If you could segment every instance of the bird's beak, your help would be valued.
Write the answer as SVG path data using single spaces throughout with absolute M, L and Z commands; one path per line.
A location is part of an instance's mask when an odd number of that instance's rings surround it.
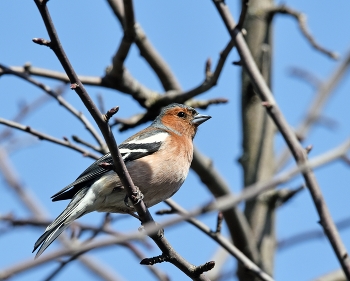
M 193 124 L 197 126 L 198 126 L 206 121 L 212 117 L 208 115 L 197 114 L 194 118 L 193 117 L 192 124 Z

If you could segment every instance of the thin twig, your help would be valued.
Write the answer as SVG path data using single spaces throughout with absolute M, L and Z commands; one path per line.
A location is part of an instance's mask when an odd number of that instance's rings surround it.
M 171 103 L 184 103 L 192 98 L 201 94 L 215 86 L 218 80 L 227 57 L 234 45 L 233 41 L 231 40 L 220 54 L 220 57 L 214 72 L 209 79 L 205 77 L 204 81 L 198 86 L 190 90 L 184 92 L 179 89 L 167 91 L 165 94 L 161 95 L 161 94 L 146 88 L 132 78 L 123 66 L 122 73 L 118 79 L 115 77 L 109 80 L 108 75 L 100 81 L 96 78 L 90 77 L 81 77 L 81 82 L 89 85 L 102 86 L 113 88 L 131 95 L 140 105 L 147 108 L 149 110 L 144 114 L 140 114 L 138 118 L 133 122 L 128 122 L 128 125 L 122 126 L 121 130 L 125 130 L 139 125 L 154 119 L 157 115 L 162 107 Z M 25 68 L 26 72 L 35 75 L 44 75 L 61 80 L 67 82 L 72 81 L 64 74 L 40 69 L 36 69 L 36 73 L 31 65 Z M 110 83 L 114 83 L 119 80 L 118 87 L 111 87 Z M 24 68 L 13 67 L 10 69 L 14 69 L 20 72 L 24 70 Z M 222 103 L 218 100 L 220 102 L 212 102 L 207 105 L 220 103 Z M 114 80 L 111 82 L 107 82 L 110 80 Z M 112 71 L 110 68 L 108 72 Z
M 291 67 L 288 72 L 290 76 L 301 79 L 302 80 L 310 85 L 315 89 L 317 90 L 321 88 L 322 84 L 322 80 L 312 73 L 306 70 L 299 67 Z
M 346 281 L 348 280 L 344 274 L 344 273 L 341 268 L 340 268 L 336 270 L 328 273 L 322 276 L 316 277 L 318 278 L 313 279 L 313 281 Z
M 18 122 L 22 121 L 25 117 L 29 115 L 29 113 L 35 112 L 35 110 L 51 99 L 47 94 L 44 94 L 39 97 L 30 103 L 28 104 L 22 104 L 20 108 L 18 113 L 13 117 L 12 121 Z M 10 128 L 5 128 L 0 134 L 0 141 L 4 141 L 12 136 L 12 135 L 14 131 Z M 62 91 L 62 87 L 59 87 L 56 91 L 56 92 L 61 93 Z
M 278 251 L 279 250 L 284 250 L 295 246 L 296 245 L 307 242 L 311 240 L 321 239 L 325 238 L 325 234 L 324 231 L 320 230 L 310 230 L 308 231 L 302 232 L 283 239 L 279 240 L 277 244 Z M 336 222 L 336 225 L 339 231 L 341 231 L 349 228 L 350 226 L 350 219 L 348 216 L 347 218 L 340 220 Z
M 92 149 L 97 152 L 102 153 L 101 148 L 92 144 L 91 143 L 81 139 L 81 138 L 75 135 L 72 135 L 72 139 L 76 142 L 81 144 Z
M 133 1 L 129 0 L 123 0 L 124 14 L 124 35 L 117 51 L 115 55 L 112 60 L 112 66 L 109 68 L 108 75 L 112 77 L 117 79 L 121 77 L 123 73 L 124 69 L 124 62 L 135 39 L 135 28 L 134 30 L 135 23 L 133 7 Z
M 140 24 L 135 22 L 135 43 L 139 50 L 141 55 L 147 62 L 156 74 L 162 84 L 165 91 L 174 90 L 180 90 L 181 87 L 170 69 L 168 65 L 154 47 L 148 39 Z M 109 5 L 123 27 L 124 30 L 124 13 L 123 4 L 122 0 L 108 0 Z
M 315 123 L 320 117 L 322 113 L 323 107 L 325 106 L 326 102 L 334 91 L 335 88 L 342 79 L 347 72 L 350 65 L 350 52 L 349 50 L 345 57 L 336 69 L 332 73 L 326 82 L 323 83 L 315 94 L 315 99 L 313 100 L 300 124 L 299 125 L 296 130 L 296 135 L 301 139 L 305 139 L 310 130 Z M 290 156 L 289 148 L 283 149 L 283 151 L 277 161 L 276 167 L 284 167 Z
M 44 140 L 52 142 L 79 152 L 86 157 L 89 157 L 94 159 L 98 159 L 100 157 L 78 146 L 73 144 L 67 140 L 64 139 L 62 140 L 51 136 L 40 132 L 28 126 L 26 126 L 16 122 L 4 119 L 5 118 L 0 118 L 0 124 L 2 124 L 31 134 L 37 137 L 41 140 Z
M 230 40 L 226 46 L 223 51 L 220 52 L 220 57 L 217 63 L 216 67 L 214 71 L 210 77 L 205 77 L 204 81 L 198 86 L 188 91 L 182 93 L 177 91 L 169 91 L 164 95 L 157 100 L 153 106 L 159 106 L 159 104 L 167 104 L 170 102 L 174 102 L 183 103 L 188 100 L 200 94 L 205 92 L 211 88 L 216 85 L 222 71 L 224 65 L 228 56 L 235 44 L 233 40 Z
M 237 26 L 240 29 L 242 29 L 244 22 L 245 19 L 248 11 L 249 4 L 249 0 L 246 0 L 242 1 L 242 7 L 239 19 Z
M 273 7 L 267 10 L 271 17 L 278 13 L 280 14 L 284 14 L 289 15 L 295 18 L 297 21 L 299 25 L 300 30 L 304 36 L 309 42 L 313 47 L 315 49 L 333 59 L 338 59 L 339 55 L 336 53 L 328 50 L 317 43 L 315 39 L 311 34 L 311 33 L 308 29 L 306 22 L 306 17 L 304 14 L 292 9 L 292 8 L 288 7 L 285 5 L 281 5 Z
M 4 74 L 9 74 L 14 75 L 38 87 L 44 91 L 52 97 L 57 100 L 59 104 L 65 108 L 82 122 L 85 127 L 91 134 L 93 136 L 100 146 L 100 152 L 107 153 L 106 145 L 101 137 L 92 125 L 85 116 L 64 99 L 60 94 L 56 92 L 46 85 L 34 79 L 27 74 L 20 73 L 13 70 L 5 66 L 0 64 L 0 68 L 1 68 Z
M 21 73 L 42 77 L 48 78 L 67 83 L 70 81 L 66 73 L 47 69 L 38 67 L 35 67 L 28 63 L 23 66 L 14 66 L 8 67 L 12 70 L 16 72 Z M 95 86 L 103 86 L 108 87 L 105 85 L 103 85 L 102 79 L 101 77 L 93 76 L 89 76 L 79 75 L 79 78 L 82 83 L 86 85 Z M 1 71 L 0 74 L 1 76 Z
M 266 273 L 248 258 L 237 248 L 227 239 L 218 232 L 217 231 L 213 231 L 207 226 L 198 220 L 193 218 L 191 218 L 186 220 L 196 227 L 215 241 L 224 248 L 241 263 L 248 270 L 257 277 L 262 280 L 269 281 L 273 281 L 274 279 Z M 175 202 L 169 199 L 164 202 L 182 216 L 188 214 L 188 212 Z

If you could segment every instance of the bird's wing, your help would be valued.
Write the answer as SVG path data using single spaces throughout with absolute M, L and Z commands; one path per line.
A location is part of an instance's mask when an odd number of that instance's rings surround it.
M 120 153 L 125 163 L 141 158 L 154 153 L 158 151 L 168 134 L 167 132 L 159 130 L 155 131 L 153 130 L 151 135 L 149 131 L 145 130 L 143 133 L 138 134 L 137 137 L 128 139 L 119 146 Z M 75 181 L 68 185 L 58 192 L 51 197 L 53 201 L 72 198 L 72 196 L 82 188 L 88 184 L 92 180 L 98 178 L 108 171 L 100 166 L 101 163 L 113 164 L 113 160 L 110 153 L 107 153 L 96 161 L 85 170 Z M 69 194 L 69 196 L 62 196 L 64 193 L 69 192 L 71 188 L 78 185 L 81 187 L 74 191 L 74 194 Z

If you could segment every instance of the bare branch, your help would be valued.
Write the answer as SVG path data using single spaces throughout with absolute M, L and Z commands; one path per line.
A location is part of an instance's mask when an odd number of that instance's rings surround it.
M 134 30 L 135 23 L 133 7 L 133 2 L 129 0 L 123 0 L 124 14 L 124 35 L 121 42 L 119 47 L 115 55 L 112 60 L 112 64 L 109 69 L 108 75 L 115 78 L 122 76 L 124 66 L 124 62 L 129 52 L 131 46 L 135 39 L 135 28 Z
M 213 1 L 232 37 L 236 43 L 236 47 L 240 55 L 243 65 L 248 73 L 254 86 L 262 101 L 267 101 L 273 106 L 267 109 L 268 113 L 281 133 L 299 166 L 307 165 L 308 161 L 304 150 L 286 120 L 279 108 L 270 90 L 256 65 L 242 34 L 238 28 L 235 28 L 235 23 L 226 5 L 222 2 L 217 2 L 214 0 Z M 310 192 L 319 215 L 321 223 L 337 257 L 348 279 L 350 279 L 350 259 L 333 221 L 318 184 L 315 176 L 311 169 L 307 169 L 302 172 L 303 177 Z
M 103 153 L 101 150 L 101 148 L 94 145 L 84 140 L 83 140 L 79 137 L 75 135 L 72 135 L 72 139 L 76 142 L 86 146 L 87 147 L 88 147 L 96 151 L 96 152 Z
M 183 92 L 179 90 L 169 91 L 163 95 L 158 96 L 157 98 L 149 101 L 148 106 L 148 110 L 145 114 L 140 114 L 128 121 L 120 124 L 122 124 L 119 129 L 122 131 L 132 128 L 149 121 L 154 119 L 157 115 L 162 107 L 171 103 L 187 103 L 191 99 L 207 91 L 216 85 L 219 78 L 225 62 L 230 52 L 235 45 L 231 39 L 225 48 L 220 54 L 220 57 L 214 72 L 208 78 L 206 75 L 204 81 L 198 86 L 190 90 Z M 216 102 L 211 103 L 216 105 Z
M 320 86 L 316 94 L 315 93 L 315 98 L 312 102 L 302 121 L 299 125 L 296 131 L 297 136 L 301 139 L 305 139 L 310 130 L 315 123 L 320 117 L 322 113 L 322 110 L 327 100 L 331 95 L 338 84 L 346 73 L 350 64 L 350 50 L 346 56 L 324 84 Z M 281 154 L 277 161 L 276 166 L 281 168 L 285 165 L 289 158 L 290 154 L 289 150 L 285 149 Z
M 12 120 L 16 122 L 18 122 L 24 119 L 29 113 L 33 112 L 38 108 L 51 99 L 45 94 L 44 94 L 29 104 L 23 104 L 20 109 L 19 111 Z M 5 128 L 0 134 L 0 141 L 5 141 L 6 139 L 11 137 L 14 131 L 10 128 Z
M 242 7 L 241 12 L 238 23 L 238 28 L 242 29 L 246 15 L 248 10 L 249 4 L 249 0 L 245 0 L 243 1 L 242 2 Z
M 326 274 L 315 279 L 313 280 L 316 281 L 346 281 L 348 280 L 344 274 L 345 273 L 341 270 L 343 269 L 339 269 L 332 272 Z
M 33 67 L 31 64 L 27 63 L 22 67 L 20 66 L 16 66 L 8 67 L 12 70 L 19 73 L 27 74 L 42 77 L 48 78 L 67 83 L 70 81 L 66 73 L 51 70 L 37 67 Z M 104 86 L 101 77 L 90 76 L 86 76 L 80 75 L 79 78 L 82 83 L 86 85 L 97 86 Z
M 245 266 L 245 268 L 260 279 L 267 281 L 273 281 L 274 279 L 267 274 L 248 258 L 240 251 L 229 241 L 217 231 L 213 231 L 207 226 L 198 220 L 193 218 L 186 219 L 186 220 L 214 240 L 225 249 L 241 263 Z M 182 216 L 188 214 L 188 212 L 171 199 L 169 199 L 164 202 Z
M 218 212 L 217 220 L 217 224 L 216 228 L 215 233 L 221 233 L 222 224 L 223 220 L 223 214 L 222 212 Z
M 321 239 L 325 238 L 325 233 L 321 230 L 309 230 L 311 231 L 306 231 L 281 240 L 277 243 L 278 250 L 285 250 L 296 245 L 307 242 L 311 240 Z M 345 230 L 346 229 L 350 227 L 350 219 L 348 216 L 347 218 L 340 220 L 336 222 L 336 225 L 339 231 Z
M 67 140 L 61 140 L 46 134 L 40 132 L 28 126 L 23 125 L 19 123 L 1 118 L 0 119 L 0 124 L 3 124 L 10 127 L 23 131 L 33 135 L 37 137 L 41 140 L 44 140 L 52 142 L 79 152 L 85 156 L 88 157 L 95 159 L 99 158 L 100 157 L 96 155 L 73 144 Z
M 258 250 L 255 239 L 245 216 L 241 213 L 239 209 L 232 207 L 223 212 L 224 217 L 235 245 L 241 245 L 245 249 L 245 253 L 249 259 L 256 261 L 260 259 Z M 228 185 L 215 168 L 211 160 L 204 155 L 194 146 L 193 162 L 192 160 L 191 168 L 195 171 L 202 181 L 216 198 L 232 195 L 230 187 Z
M 158 99 L 153 106 L 159 106 L 160 104 L 164 105 L 172 102 L 183 103 L 192 98 L 207 91 L 211 88 L 216 85 L 226 60 L 230 52 L 235 45 L 233 40 L 230 40 L 229 42 L 222 52 L 220 52 L 220 57 L 214 72 L 208 77 L 206 76 L 204 81 L 197 87 L 191 90 L 182 93 L 178 91 L 169 91 Z
M 56 92 L 46 85 L 34 79 L 27 74 L 25 74 L 11 70 L 11 69 L 5 66 L 0 64 L 0 68 L 3 72 L 3 74 L 11 74 L 25 80 L 33 85 L 34 85 L 45 91 L 45 92 L 58 101 L 60 105 L 61 105 L 65 108 L 82 122 L 85 127 L 91 134 L 93 136 L 100 146 L 100 150 L 107 154 L 107 149 L 105 144 L 103 140 L 92 125 L 84 115 L 76 109 L 63 98 L 60 94 Z
M 304 36 L 309 42 L 312 46 L 314 48 L 324 54 L 333 59 L 337 59 L 340 57 L 337 53 L 330 51 L 318 44 L 314 38 L 311 34 L 306 24 L 306 15 L 290 8 L 285 5 L 279 5 L 281 6 L 276 6 L 272 8 L 271 8 L 266 12 L 270 13 L 271 18 L 272 17 L 276 14 L 284 14 L 289 15 L 295 18 L 297 21 L 299 25 L 300 30 Z
M 290 75 L 300 79 L 306 82 L 311 85 L 315 90 L 320 89 L 322 85 L 322 81 L 317 77 L 315 75 L 304 69 L 302 69 L 298 67 L 291 67 L 288 72 L 289 72 Z
M 78 243 L 79 245 L 75 244 L 75 245 L 72 244 L 70 248 L 64 248 L 54 252 L 48 254 L 38 259 L 29 259 L 4 269 L 0 270 L 0 279 L 3 280 L 8 278 L 14 275 L 27 270 L 44 264 L 51 261 L 55 261 L 58 258 L 63 257 L 69 255 L 77 255 L 82 252 L 87 252 L 92 249 L 107 247 L 118 243 L 114 242 L 119 238 L 112 238 L 98 241 L 94 241 L 94 242 L 82 245 Z M 105 280 L 111 281 L 111 280 L 115 281 L 115 277 L 111 275 L 111 277 Z M 76 249 L 77 245 L 81 250 L 77 251 Z M 79 259 L 86 258 L 86 257 L 83 256 Z M 106 272 L 109 273 L 107 269 Z
M 103 86 L 113 88 L 131 95 L 140 105 L 149 109 L 146 113 L 137 115 L 137 118 L 133 118 L 134 121 L 124 122 L 120 129 L 122 131 L 139 125 L 154 119 L 157 115 L 162 107 L 171 103 L 183 103 L 203 93 L 216 85 L 228 55 L 232 49 L 234 45 L 233 41 L 231 40 L 220 54 L 220 57 L 214 72 L 210 77 L 205 77 L 204 81 L 198 86 L 188 91 L 183 92 L 179 89 L 168 91 L 163 95 L 147 89 L 132 78 L 124 67 L 122 69 L 122 73 L 117 77 L 109 77 L 108 73 L 113 70 L 110 69 L 104 78 L 99 82 L 94 79 L 95 85 Z M 56 78 L 64 79 L 65 82 L 72 81 L 67 79 L 67 75 L 49 72 Z M 222 103 L 223 101 L 219 99 L 202 103 L 204 107 L 208 105 Z M 27 67 L 25 72 L 33 74 L 32 67 Z M 89 78 L 84 82 L 88 85 L 93 79 Z M 19 71 L 24 71 L 24 69 L 10 68 Z M 117 83 L 117 87 L 111 86 L 111 83 Z
M 12 226 L 28 226 L 47 227 L 51 222 L 51 220 L 36 218 L 17 219 L 11 214 L 3 216 L 0 216 L 0 221 L 6 222 Z M 82 224 L 74 221 L 74 227 L 77 226 L 83 231 L 93 231 L 93 237 L 95 237 L 97 233 L 101 233 L 100 232 L 111 235 L 115 237 L 119 237 L 123 235 L 122 234 L 113 230 L 107 226 L 105 219 L 100 227 L 90 226 L 92 225 Z M 128 248 L 137 258 L 142 259 L 144 258 L 144 254 L 132 244 L 127 241 L 123 241 L 120 245 Z M 156 267 L 148 267 L 151 272 L 160 280 L 164 281 L 169 280 L 167 276 L 163 273 L 159 271 Z M 50 278 L 56 274 L 70 261 L 75 259 L 69 259 L 63 262 L 62 262 L 60 266 L 55 270 L 55 274 L 52 273 Z M 92 240 L 91 237 L 87 240 L 83 242 L 85 243 Z M 49 276 L 48 278 L 45 280 L 49 280 Z M 105 280 L 110 280 L 109 278 Z
M 148 39 L 140 24 L 136 22 L 134 26 L 135 30 L 135 45 L 140 49 L 140 54 L 147 62 L 154 71 L 162 84 L 165 91 L 174 90 L 180 90 L 181 87 L 170 69 L 168 65 L 154 47 Z M 108 0 L 109 5 L 122 25 L 124 30 L 124 12 L 122 0 Z

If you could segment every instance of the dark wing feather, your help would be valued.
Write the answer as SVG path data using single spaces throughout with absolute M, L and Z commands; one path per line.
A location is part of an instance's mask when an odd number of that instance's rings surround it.
M 92 179 L 96 178 L 107 172 L 107 170 L 99 166 L 99 164 L 103 163 L 103 162 L 112 164 L 111 163 L 113 162 L 110 153 L 107 153 L 107 154 L 103 156 L 96 161 L 85 170 L 75 181 L 68 185 L 58 192 L 51 197 L 56 202 L 55 198 L 62 194 L 69 189 L 74 186 L 83 183 L 87 182 Z M 70 198 L 66 198 L 64 199 L 68 199 Z
M 71 199 L 79 190 L 85 186 L 91 181 L 100 177 L 105 173 L 109 171 L 99 166 L 102 163 L 108 163 L 112 165 L 113 161 L 110 153 L 107 153 L 96 161 L 85 170 L 75 181 L 68 185 L 58 192 L 51 197 L 53 201 L 63 200 L 67 199 Z M 141 158 L 154 153 L 159 150 L 160 146 L 163 145 L 161 141 L 157 142 L 145 143 L 128 143 L 127 141 L 123 143 L 119 146 L 119 148 L 122 156 L 125 163 Z M 138 139 L 142 139 L 148 136 L 147 132 L 145 135 L 140 135 Z

